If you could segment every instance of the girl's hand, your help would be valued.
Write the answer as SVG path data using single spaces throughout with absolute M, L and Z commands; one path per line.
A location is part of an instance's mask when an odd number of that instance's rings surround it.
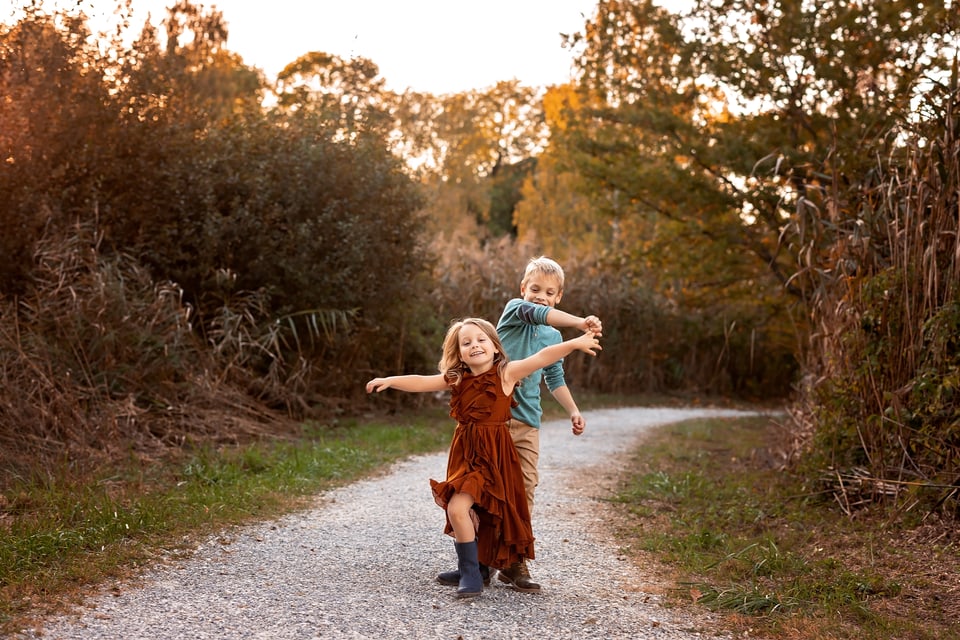
M 595 316 L 591 315 L 584 318 L 584 327 L 586 331 L 591 331 L 599 337 L 602 335 L 602 324 L 599 318 Z
M 370 393 L 374 391 L 379 392 L 391 388 L 391 382 L 389 378 L 375 378 L 366 383 L 366 392 Z
M 587 331 L 579 337 L 571 340 L 578 350 L 583 351 L 593 356 L 597 355 L 596 351 L 603 350 L 599 343 L 598 334 L 591 331 Z

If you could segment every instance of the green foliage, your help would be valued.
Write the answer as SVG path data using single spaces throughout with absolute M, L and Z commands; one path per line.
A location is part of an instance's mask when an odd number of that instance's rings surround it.
M 703 585 L 693 584 L 688 586 L 699 594 L 698 602 L 709 608 L 724 611 L 732 611 L 749 615 L 760 615 L 789 612 L 800 607 L 801 603 L 794 596 L 765 592 L 756 586 L 745 589 L 735 586 L 720 588 L 709 585 Z
M 777 212 L 768 230 L 755 196 L 756 177 L 749 174 L 766 151 L 753 156 L 751 117 L 736 118 L 723 104 L 724 96 L 700 81 L 697 47 L 707 47 L 704 36 L 694 42 L 685 37 L 680 18 L 645 2 L 604 2 L 573 43 L 584 48 L 578 64 L 581 74 L 577 90 L 559 89 L 547 95 L 551 143 L 538 165 L 544 170 L 525 186 L 525 201 L 516 210 L 522 239 L 586 261 L 598 258 L 613 283 L 619 295 L 630 295 L 624 288 L 641 286 L 664 308 L 689 353 L 651 361 L 642 354 L 633 362 L 643 362 L 676 379 L 697 381 L 696 386 L 707 391 L 728 390 L 749 395 L 782 394 L 794 383 L 798 367 L 795 358 L 806 317 L 783 294 L 791 257 L 777 248 L 783 220 Z M 685 349 L 653 338 L 660 353 Z M 643 314 L 641 305 L 630 310 Z
M 960 360 L 960 298 L 948 302 L 933 313 L 924 323 L 921 332 L 923 348 L 912 384 L 910 399 L 911 410 L 907 418 L 910 423 L 920 423 L 920 428 L 930 432 L 929 446 L 939 439 L 940 446 L 930 453 L 949 459 L 960 453 Z
M 514 213 L 518 203 L 521 199 L 521 188 L 524 181 L 536 166 L 536 159 L 528 159 L 518 163 L 501 167 L 489 182 L 490 198 L 490 208 L 486 218 L 488 227 L 492 233 L 498 237 L 508 235 L 512 237 L 516 237 L 516 229 L 514 223 Z

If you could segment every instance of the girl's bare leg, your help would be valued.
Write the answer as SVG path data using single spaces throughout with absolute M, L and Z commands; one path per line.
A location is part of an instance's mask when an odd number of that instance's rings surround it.
M 470 511 L 474 503 L 474 499 L 471 495 L 464 493 L 456 493 L 449 501 L 447 505 L 447 515 L 453 529 L 456 541 L 461 543 L 472 542 L 475 538 L 475 528 L 472 520 L 470 516 Z

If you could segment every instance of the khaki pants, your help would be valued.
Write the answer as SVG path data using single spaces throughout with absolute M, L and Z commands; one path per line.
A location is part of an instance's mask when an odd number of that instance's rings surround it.
M 538 469 L 539 447 L 539 429 L 534 428 L 516 419 L 511 419 L 508 424 L 511 436 L 517 451 L 523 476 L 529 511 L 532 515 L 534 503 L 534 493 L 539 481 Z

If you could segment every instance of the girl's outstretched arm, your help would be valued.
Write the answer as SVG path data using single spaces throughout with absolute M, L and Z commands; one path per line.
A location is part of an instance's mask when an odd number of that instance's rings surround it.
M 577 337 L 545 348 L 525 359 L 507 362 L 504 372 L 504 381 L 509 384 L 516 383 L 531 373 L 563 358 L 576 350 L 584 351 L 592 356 L 597 356 L 596 351 L 602 350 L 599 341 L 598 334 L 588 331 Z
M 409 375 L 403 375 L 375 378 L 366 383 L 366 393 L 377 392 L 392 388 L 400 391 L 413 392 L 433 392 L 446 390 L 448 385 L 442 374 L 428 375 Z

